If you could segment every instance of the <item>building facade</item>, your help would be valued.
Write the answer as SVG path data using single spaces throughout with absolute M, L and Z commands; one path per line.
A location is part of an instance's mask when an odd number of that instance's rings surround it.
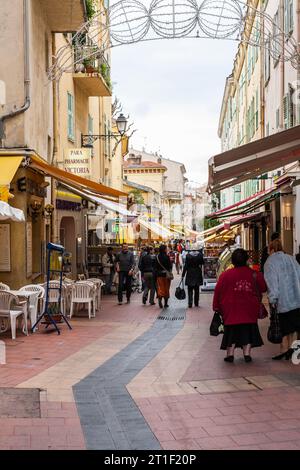
M 229 150 L 285 130 L 299 124 L 298 82 L 299 74 L 290 61 L 284 61 L 284 50 L 277 38 L 281 37 L 287 47 L 291 36 L 299 41 L 299 30 L 298 26 L 300 17 L 299 3 L 295 0 L 275 0 L 267 2 L 260 0 L 249 0 L 248 4 L 252 9 L 248 10 L 249 17 L 244 31 L 244 35 L 255 39 L 255 35 L 262 34 L 267 39 L 266 48 L 251 46 L 245 41 L 239 44 L 238 50 L 231 75 L 227 78 L 221 110 L 218 133 L 221 140 L 222 153 Z M 291 198 L 289 193 L 282 193 L 280 197 L 269 205 L 258 208 L 262 213 L 267 211 L 263 228 L 259 223 L 242 225 L 242 238 L 244 246 L 249 249 L 260 249 L 267 242 L 272 231 L 279 231 L 285 243 L 285 247 L 288 252 L 292 253 L 299 244 L 297 239 L 293 239 L 293 226 L 297 217 L 295 213 L 287 223 L 286 214 L 291 204 Z M 276 185 L 276 180 L 285 170 L 278 163 L 279 169 L 220 191 L 220 208 L 224 209 Z M 260 15 L 253 15 L 253 8 L 259 12 L 267 14 L 273 21 L 273 31 L 267 31 L 264 21 L 260 19 Z M 282 31 L 286 35 L 283 39 Z

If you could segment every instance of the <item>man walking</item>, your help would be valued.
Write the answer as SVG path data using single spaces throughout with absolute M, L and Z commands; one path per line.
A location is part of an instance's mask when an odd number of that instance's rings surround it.
M 111 289 L 114 275 L 115 271 L 114 266 L 115 262 L 115 258 L 113 254 L 113 249 L 112 247 L 108 247 L 106 252 L 103 256 L 102 259 L 103 273 L 105 281 L 105 290 L 106 294 L 111 294 Z
M 118 298 L 118 302 L 120 306 L 123 301 L 123 290 L 125 284 L 126 292 L 127 303 L 130 303 L 132 279 L 134 267 L 134 256 L 132 252 L 128 250 L 128 245 L 124 243 L 121 251 L 116 257 L 116 269 L 119 275 Z

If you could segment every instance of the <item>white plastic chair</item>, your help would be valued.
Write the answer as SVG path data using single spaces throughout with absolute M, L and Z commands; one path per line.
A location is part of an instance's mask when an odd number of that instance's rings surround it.
M 91 278 L 87 279 L 87 282 L 91 282 L 95 285 L 96 291 L 96 310 L 100 309 L 101 305 L 102 292 L 102 288 L 105 284 L 101 279 L 95 278 Z
M 9 286 L 5 284 L 0 282 L 0 290 L 2 290 L 9 291 L 10 289 L 10 287 Z
M 24 321 L 24 330 L 27 336 L 28 335 L 27 320 L 27 302 L 25 301 L 20 302 L 18 297 L 10 292 L 3 289 L 0 293 L 0 317 L 5 318 L 10 320 L 11 331 L 12 335 L 12 339 L 15 340 L 16 338 L 16 323 L 19 316 L 23 315 Z
M 88 311 L 89 319 L 96 316 L 95 309 L 95 289 L 93 283 L 85 281 L 80 281 L 72 285 L 71 301 L 70 312 L 70 318 L 72 318 L 74 304 L 88 304 Z M 93 316 L 92 313 L 92 306 L 93 308 Z
M 42 286 L 35 284 L 31 284 L 25 286 L 20 289 L 21 291 L 23 290 L 29 292 L 34 292 L 37 294 L 35 295 L 30 296 L 30 315 L 31 327 L 36 323 L 38 315 L 38 309 L 39 301 L 44 298 L 45 294 L 45 290 Z

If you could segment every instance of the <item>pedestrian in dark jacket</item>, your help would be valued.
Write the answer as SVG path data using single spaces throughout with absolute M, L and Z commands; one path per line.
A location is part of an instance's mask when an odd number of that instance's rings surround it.
M 150 299 L 149 301 L 151 305 L 155 305 L 154 299 L 155 295 L 156 288 L 155 287 L 154 270 L 155 258 L 154 251 L 152 247 L 146 247 L 144 254 L 140 259 L 139 268 L 141 272 L 142 278 L 144 279 L 143 302 L 144 306 L 147 302 L 148 298 L 149 291 L 150 293 Z
M 170 288 L 171 280 L 166 273 L 171 273 L 172 269 L 172 264 L 169 257 L 167 253 L 167 249 L 166 245 L 161 245 L 159 249 L 159 253 L 156 257 L 154 266 L 157 288 L 157 292 L 159 303 L 160 308 L 163 308 L 162 300 L 164 297 L 165 306 L 167 309 L 168 305 L 168 300 L 170 296 Z
M 127 243 L 122 245 L 122 250 L 116 257 L 116 269 L 119 275 L 118 297 L 119 305 L 121 305 L 123 300 L 123 288 L 125 284 L 126 291 L 127 303 L 130 303 L 130 299 L 132 291 L 132 278 L 134 270 L 134 257 L 133 252 L 129 251 Z
M 200 287 L 203 283 L 202 267 L 204 263 L 203 256 L 201 252 L 197 251 L 192 251 L 187 254 L 182 275 L 182 280 L 186 275 L 185 284 L 188 288 L 188 300 L 189 308 L 193 308 L 193 302 L 196 307 L 200 306 L 199 305 Z

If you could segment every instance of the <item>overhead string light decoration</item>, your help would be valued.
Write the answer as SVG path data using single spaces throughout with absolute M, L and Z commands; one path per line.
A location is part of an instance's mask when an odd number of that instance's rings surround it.
M 274 60 L 289 61 L 296 70 L 300 67 L 299 50 L 296 40 L 291 34 L 287 33 L 266 13 L 253 7 L 251 1 L 227 0 L 152 0 L 148 6 L 137 0 L 122 0 L 111 5 L 109 9 L 97 12 L 91 20 L 87 22 L 72 36 L 72 40 L 58 50 L 48 74 L 50 80 L 58 80 L 64 72 L 80 71 L 85 60 L 93 60 L 103 61 L 107 50 L 114 47 L 146 41 L 162 39 L 191 38 L 207 38 L 223 40 L 233 40 L 266 50 Z

